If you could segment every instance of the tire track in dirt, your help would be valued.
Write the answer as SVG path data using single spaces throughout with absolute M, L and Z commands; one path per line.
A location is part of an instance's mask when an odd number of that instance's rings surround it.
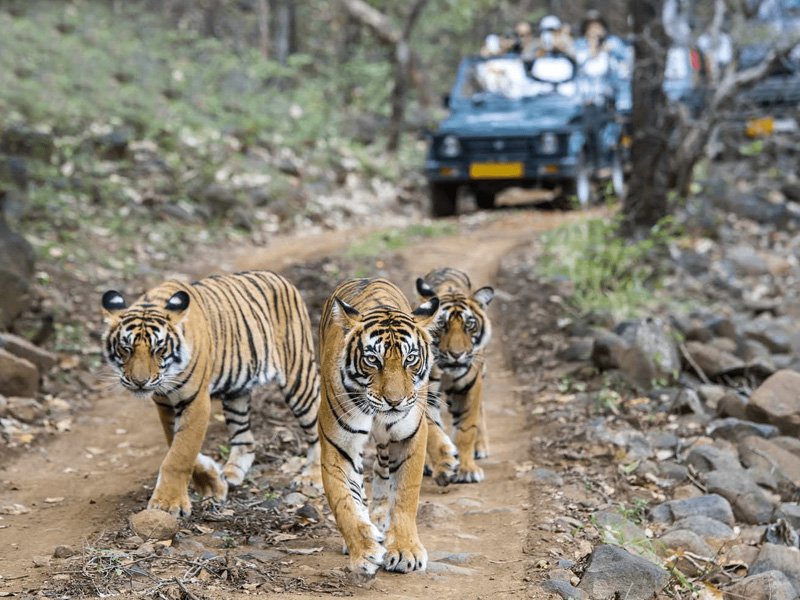
M 9 592 L 37 589 L 45 573 L 33 567 L 32 556 L 49 556 L 56 545 L 69 544 L 78 548 L 96 538 L 104 529 L 117 527 L 142 505 L 143 484 L 151 484 L 165 449 L 156 414 L 149 402 L 113 393 L 100 396 L 90 413 L 76 416 L 73 430 L 1 467 L 0 506 L 19 502 L 32 510 L 26 514 L 2 517 L 0 533 L 0 571 Z M 451 486 L 443 489 L 426 479 L 421 496 L 420 535 L 433 560 L 455 553 L 458 564 L 426 575 L 399 576 L 382 572 L 369 589 L 354 589 L 355 596 L 397 598 L 531 598 L 525 582 L 526 556 L 522 551 L 527 539 L 530 511 L 540 511 L 548 501 L 516 475 L 515 466 L 527 460 L 528 442 L 536 433 L 527 429 L 526 408 L 514 397 L 515 380 L 505 363 L 501 346 L 502 315 L 492 314 L 497 330 L 488 353 L 486 405 L 492 455 L 483 462 L 487 479 L 481 484 Z M 468 272 L 476 285 L 490 284 L 503 256 L 538 233 L 583 215 L 531 212 L 508 212 L 474 230 L 455 236 L 430 239 L 400 252 L 408 270 L 396 275 L 397 282 L 409 294 L 415 278 L 438 266 L 456 266 Z M 201 261 L 200 272 L 247 268 L 284 268 L 290 264 L 339 251 L 353 234 L 345 233 L 301 240 L 286 240 L 269 248 Z M 325 540 L 322 554 L 299 558 L 294 564 L 299 573 L 340 568 L 346 560 L 338 551 L 342 544 L 338 537 Z M 287 598 L 317 597 L 286 594 Z M 293 253 L 292 244 L 302 249 Z M 238 597 L 236 593 L 218 597 Z

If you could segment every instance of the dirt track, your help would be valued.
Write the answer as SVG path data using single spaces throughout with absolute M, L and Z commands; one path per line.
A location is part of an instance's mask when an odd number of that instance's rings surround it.
M 27 514 L 2 517 L 0 533 L 0 573 L 6 582 L 0 591 L 19 592 L 38 589 L 47 570 L 33 568 L 33 556 L 49 556 L 59 543 L 81 548 L 105 529 L 118 527 L 130 513 L 143 508 L 143 485 L 151 484 L 165 449 L 155 413 L 149 403 L 111 394 L 100 398 L 90 413 L 78 418 L 74 430 L 2 468 L 2 504 L 21 503 L 32 510 Z M 532 489 L 528 479 L 518 478 L 516 467 L 528 460 L 528 440 L 537 433 L 528 429 L 527 409 L 516 399 L 514 375 L 507 369 L 501 349 L 503 328 L 509 326 L 495 313 L 495 337 L 489 349 L 486 396 L 492 455 L 483 462 L 487 480 L 481 484 L 452 486 L 442 489 L 427 479 L 422 486 L 420 536 L 435 564 L 446 554 L 467 553 L 445 564 L 444 571 L 406 577 L 381 573 L 369 589 L 354 589 L 356 597 L 417 598 L 535 598 L 524 578 L 531 552 L 540 542 L 527 534 L 537 515 L 548 513 L 549 500 L 540 489 Z M 414 278 L 437 266 L 450 265 L 465 269 L 477 285 L 491 284 L 501 257 L 533 235 L 569 219 L 562 213 L 510 212 L 470 233 L 428 240 L 400 253 L 408 272 L 397 274 L 398 282 L 409 293 Z M 204 271 L 246 268 L 283 268 L 292 262 L 339 251 L 344 236 L 285 242 L 203 266 Z M 320 541 L 323 552 L 297 558 L 290 568 L 305 573 L 337 569 L 345 565 L 337 534 Z M 304 598 L 313 596 L 286 594 L 280 597 Z M 222 592 L 213 597 L 239 597 Z

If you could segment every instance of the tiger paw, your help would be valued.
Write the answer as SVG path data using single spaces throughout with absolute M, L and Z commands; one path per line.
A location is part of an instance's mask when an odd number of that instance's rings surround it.
M 427 553 L 425 549 L 417 539 L 404 544 L 396 543 L 388 545 L 383 563 L 385 570 L 402 573 L 408 573 L 414 571 L 424 571 L 427 566 Z
M 203 455 L 199 455 L 194 467 L 192 477 L 193 485 L 198 494 L 203 498 L 213 497 L 215 500 L 222 501 L 226 499 L 228 490 L 228 485 L 226 480 L 221 475 L 220 467 L 211 459 Z
M 477 483 L 484 480 L 484 473 L 482 468 L 475 466 L 462 466 L 459 467 L 457 472 L 452 481 L 458 483 Z
M 229 462 L 225 466 L 222 472 L 223 477 L 229 487 L 236 487 L 242 484 L 246 475 L 245 471 L 235 464 Z
M 454 481 L 457 474 L 458 464 L 457 462 L 452 464 L 445 463 L 436 466 L 432 473 L 435 482 L 440 486 L 446 486 L 453 481 Z
M 186 490 L 181 493 L 173 494 L 168 493 L 156 488 L 148 503 L 148 509 L 161 510 L 167 512 L 176 517 L 186 518 L 190 516 L 192 511 L 190 499 Z
M 482 447 L 478 446 L 475 451 L 474 455 L 475 459 L 484 459 L 489 457 L 489 451 L 487 446 Z
M 376 542 L 372 542 L 358 554 L 350 554 L 349 569 L 354 579 L 359 582 L 366 581 L 373 578 L 379 569 L 384 563 L 384 558 L 386 554 L 386 549 L 380 544 Z
M 318 462 L 313 464 L 307 464 L 299 474 L 292 479 L 293 483 L 300 487 L 309 485 L 322 490 L 323 488 L 320 466 Z

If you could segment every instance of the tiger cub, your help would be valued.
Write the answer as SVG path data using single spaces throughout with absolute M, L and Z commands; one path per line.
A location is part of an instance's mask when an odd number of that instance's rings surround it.
M 103 354 L 125 387 L 138 396 L 152 396 L 169 447 L 147 508 L 164 510 L 176 516 L 189 516 L 192 509 L 187 489 L 190 477 L 198 494 L 224 500 L 229 486 L 241 485 L 254 460 L 254 438 L 250 428 L 250 392 L 255 386 L 276 380 L 288 404 L 303 429 L 309 446 L 304 474 L 318 480 L 319 446 L 316 426 L 319 401 L 319 381 L 308 311 L 297 289 L 284 278 L 267 270 L 204 278 L 189 285 L 171 280 L 149 291 L 129 306 L 119 292 L 110 290 L 101 297 L 104 316 L 108 325 L 103 338 Z M 230 438 L 230 454 L 223 468 L 200 452 L 209 420 L 211 398 L 220 398 Z
M 388 571 L 408 572 L 427 568 L 427 554 L 418 537 L 416 517 L 425 456 L 428 424 L 426 414 L 427 381 L 433 362 L 429 329 L 435 321 L 439 301 L 433 297 L 413 311 L 402 292 L 393 284 L 383 279 L 354 279 L 339 285 L 325 304 L 320 325 L 320 365 L 322 388 L 319 418 L 322 476 L 325 493 L 350 556 L 350 569 L 357 576 L 371 578 L 382 565 Z M 364 450 L 370 436 L 376 441 L 371 513 L 368 508 L 363 475 Z
M 417 291 L 422 298 L 439 297 L 440 309 L 436 328 L 433 332 L 433 346 L 436 364 L 432 370 L 430 392 L 434 396 L 442 392 L 447 395 L 447 404 L 453 419 L 454 441 L 458 451 L 459 465 L 453 481 L 461 483 L 481 482 L 484 478 L 483 470 L 475 463 L 475 458 L 485 458 L 489 455 L 488 437 L 482 400 L 482 391 L 484 375 L 484 350 L 491 338 L 491 324 L 486 311 L 495 294 L 492 287 L 483 287 L 473 292 L 469 277 L 461 271 L 451 268 L 442 268 L 429 273 L 423 278 L 417 278 Z M 435 404 L 431 403 L 430 411 L 432 420 L 441 428 L 441 417 Z

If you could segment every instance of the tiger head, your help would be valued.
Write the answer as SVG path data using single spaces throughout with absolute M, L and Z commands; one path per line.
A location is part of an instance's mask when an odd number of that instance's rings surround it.
M 470 295 L 456 289 L 449 290 L 439 296 L 441 304 L 435 330 L 433 332 L 433 347 L 436 358 L 437 365 L 444 370 L 457 370 L 470 367 L 476 354 L 487 345 L 491 337 L 491 325 L 486 313 L 486 308 L 494 297 L 494 290 L 490 287 L 482 287 Z M 423 298 L 436 297 L 437 292 L 422 278 L 418 278 L 416 283 L 417 291 Z
M 382 306 L 362 313 L 336 296 L 333 311 L 345 334 L 341 369 L 345 389 L 359 391 L 366 402 L 365 413 L 407 413 L 417 403 L 419 391 L 426 385 L 433 364 L 430 329 L 434 325 L 439 302 L 434 296 L 410 313 Z
M 191 349 L 184 332 L 184 327 L 180 325 L 189 312 L 190 296 L 186 291 L 180 290 L 171 295 L 166 301 L 151 300 L 147 295 L 129 307 L 121 293 L 110 289 L 102 297 L 103 314 L 108 326 L 103 337 L 103 353 L 107 362 L 118 375 L 121 383 L 124 387 L 138 395 L 169 391 L 174 378 L 185 369 L 190 359 Z

